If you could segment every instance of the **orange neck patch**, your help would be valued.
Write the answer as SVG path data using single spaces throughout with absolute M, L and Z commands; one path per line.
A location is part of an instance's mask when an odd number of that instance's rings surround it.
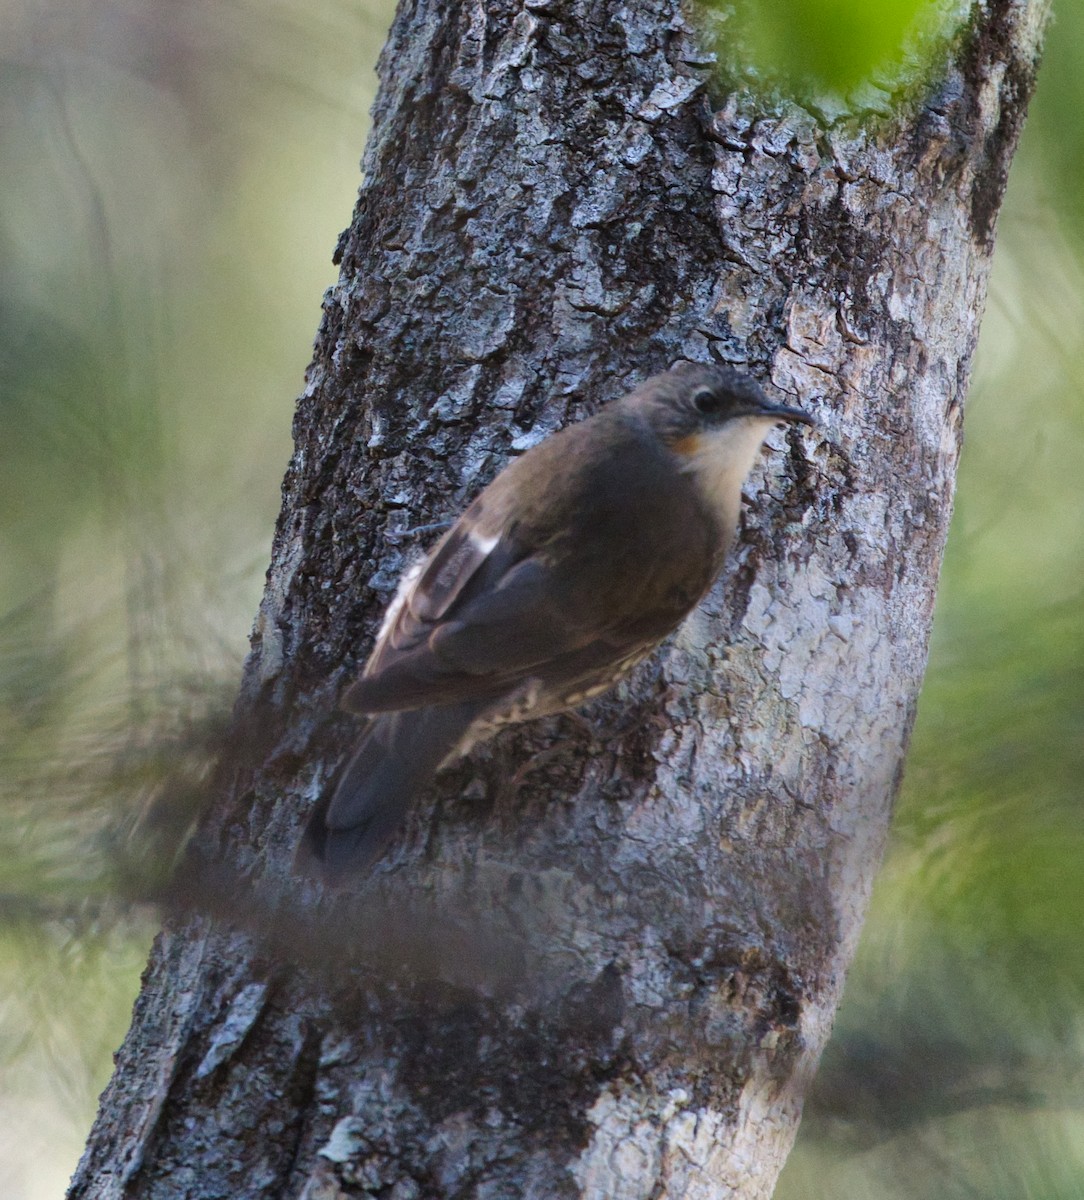
M 696 454 L 701 447 L 702 440 L 700 434 L 692 434 L 687 436 L 680 438 L 670 444 L 670 448 L 673 452 L 683 456 L 690 456 Z

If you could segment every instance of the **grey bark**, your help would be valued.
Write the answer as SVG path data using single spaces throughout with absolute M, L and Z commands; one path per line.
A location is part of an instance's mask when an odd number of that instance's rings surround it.
M 711 80 L 677 2 L 648 0 L 634 8 L 557 0 L 403 2 L 385 50 L 363 185 L 295 420 L 295 447 L 228 761 L 185 873 L 207 911 L 175 916 L 156 943 L 126 1043 L 71 1191 L 71 1197 L 767 1197 L 795 1134 L 802 1096 L 827 1035 L 882 848 L 920 685 L 960 442 L 961 414 L 1003 187 L 1034 76 L 1044 3 L 980 2 L 933 82 L 895 117 L 873 128 L 757 101 Z M 304 816 L 344 760 L 354 728 L 335 703 L 365 655 L 397 574 L 426 541 L 411 530 L 454 513 L 515 452 L 679 357 L 744 363 L 823 417 L 819 436 L 782 435 L 749 486 L 741 542 L 718 588 L 662 654 L 580 719 L 565 716 L 505 734 L 441 777 L 381 866 L 337 904 L 292 881 L 289 864 Z

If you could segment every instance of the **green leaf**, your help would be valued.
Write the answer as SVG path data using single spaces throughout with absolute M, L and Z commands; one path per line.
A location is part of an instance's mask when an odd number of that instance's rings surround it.
M 701 7 L 709 37 L 725 69 L 745 75 L 747 83 L 757 81 L 806 100 L 832 95 L 843 99 L 870 81 L 891 91 L 919 76 L 936 42 L 959 23 L 958 18 L 928 0 L 753 0 L 726 3 L 722 0 L 703 0 Z

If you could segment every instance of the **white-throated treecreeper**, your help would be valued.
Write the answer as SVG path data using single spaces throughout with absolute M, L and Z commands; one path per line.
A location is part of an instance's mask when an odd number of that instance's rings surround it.
M 554 713 L 595 697 L 619 681 L 678 626 L 713 584 L 736 532 L 742 485 L 770 428 L 778 422 L 814 423 L 805 412 L 772 401 L 750 377 L 732 368 L 683 364 L 652 378 L 596 415 L 554 434 L 513 461 L 469 506 L 423 561 L 404 576 L 360 678 L 347 690 L 343 706 L 370 719 L 333 793 L 317 806 L 306 831 L 302 857 L 334 883 L 372 862 L 399 825 L 414 797 L 437 770 L 503 725 Z

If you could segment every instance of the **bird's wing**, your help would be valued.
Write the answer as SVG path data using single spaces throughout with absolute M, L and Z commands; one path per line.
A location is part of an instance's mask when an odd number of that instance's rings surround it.
M 713 521 L 696 508 L 695 488 L 639 425 L 598 417 L 564 437 L 559 433 L 514 462 L 469 506 L 395 602 L 361 678 L 346 694 L 343 704 L 356 712 L 371 713 L 501 697 L 532 678 L 558 687 L 637 656 L 671 631 L 709 585 L 717 566 L 718 535 Z
M 410 587 L 371 656 L 364 675 L 347 692 L 343 704 L 352 711 L 372 713 L 501 696 L 535 673 L 574 679 L 644 651 L 671 631 L 698 597 L 672 591 L 635 605 L 584 603 L 602 599 L 592 587 L 593 564 L 560 562 L 560 551 L 548 546 L 530 552 L 509 533 L 485 539 L 470 522 L 460 522 L 451 530 Z

